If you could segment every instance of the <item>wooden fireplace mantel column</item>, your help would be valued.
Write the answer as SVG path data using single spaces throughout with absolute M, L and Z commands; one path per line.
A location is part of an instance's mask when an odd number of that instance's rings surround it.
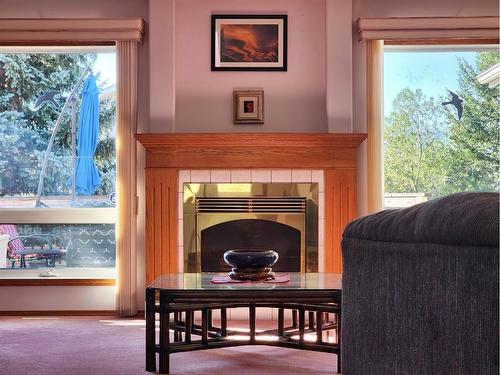
M 325 200 L 325 272 L 341 272 L 341 257 L 340 240 L 345 225 L 356 217 L 356 186 L 357 148 L 368 136 L 364 133 L 172 133 L 136 134 L 136 138 L 146 149 L 146 278 L 148 283 L 152 282 L 157 275 L 177 272 L 177 221 L 177 204 L 178 170 L 183 169 L 243 169 L 248 168 L 283 169 L 324 169 Z

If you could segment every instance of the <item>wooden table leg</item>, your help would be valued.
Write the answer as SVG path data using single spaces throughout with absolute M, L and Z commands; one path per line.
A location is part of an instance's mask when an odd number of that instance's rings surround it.
M 177 326 L 179 326 L 181 322 L 181 312 L 174 312 L 174 321 L 176 328 L 174 331 L 174 342 L 180 342 L 182 338 L 181 335 L 181 331 L 177 329 Z
M 212 332 L 214 328 L 213 324 L 212 313 L 213 312 L 212 309 L 208 309 L 207 311 L 208 329 L 209 333 L 211 330 Z
M 301 346 L 304 344 L 305 332 L 305 311 L 303 307 L 300 307 L 299 312 L 299 346 Z
M 202 311 L 202 342 L 204 345 L 208 345 L 208 312 L 207 308 L 203 308 Z
M 278 311 L 278 335 L 280 338 L 284 336 L 284 310 L 283 308 L 279 308 Z
M 250 339 L 250 343 L 253 344 L 255 343 L 256 335 L 256 309 L 255 304 L 251 303 L 249 306 L 249 319 Z
M 186 343 L 191 343 L 191 335 L 193 320 L 193 311 L 186 311 L 185 316 L 185 337 L 184 339 Z
M 322 342 L 323 330 L 322 326 L 323 328 L 322 322 L 323 324 L 323 313 L 319 311 L 317 311 L 316 314 L 316 342 L 317 344 L 321 344 Z
M 313 311 L 309 311 L 308 318 L 309 324 L 309 328 L 310 330 L 314 330 L 314 313 Z
M 170 320 L 169 305 L 168 296 L 167 292 L 160 291 L 160 338 L 159 369 L 159 374 L 169 374 L 169 353 L 170 339 L 169 332 Z
M 146 357 L 146 371 L 152 372 L 156 371 L 155 331 L 155 290 L 147 288 L 146 291 Z
M 297 310 L 292 310 L 292 323 L 291 327 L 295 329 L 296 327 L 297 329 Z
M 222 308 L 220 312 L 221 316 L 221 335 L 222 337 L 226 337 L 227 335 L 227 310 L 226 308 Z

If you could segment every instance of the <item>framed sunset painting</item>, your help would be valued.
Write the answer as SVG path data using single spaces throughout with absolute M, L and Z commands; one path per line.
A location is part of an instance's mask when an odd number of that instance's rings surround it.
M 287 15 L 212 15 L 212 62 L 211 66 L 213 71 L 224 70 L 257 71 L 287 71 Z

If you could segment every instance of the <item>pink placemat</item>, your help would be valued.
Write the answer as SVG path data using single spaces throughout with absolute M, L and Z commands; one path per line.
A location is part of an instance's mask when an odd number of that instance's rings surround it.
M 232 279 L 227 275 L 212 276 L 211 283 L 216 284 L 242 283 L 272 283 L 270 284 L 277 283 L 286 283 L 290 281 L 290 275 L 288 274 L 278 274 L 276 275 L 275 275 L 274 279 L 265 280 L 261 281 L 248 281 L 236 280 Z

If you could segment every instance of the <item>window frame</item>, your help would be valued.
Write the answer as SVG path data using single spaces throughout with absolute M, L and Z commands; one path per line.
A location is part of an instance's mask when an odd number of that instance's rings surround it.
M 383 118 L 383 59 L 384 45 L 436 45 L 479 44 L 500 44 L 499 27 L 500 17 L 490 16 L 482 17 L 404 17 L 382 18 L 360 18 L 356 21 L 358 40 L 366 45 L 366 94 L 367 116 L 366 120 L 368 136 L 367 159 L 368 213 L 379 211 L 384 208 L 383 144 L 382 140 L 384 119 Z
M 137 213 L 135 169 L 136 149 L 133 136 L 136 128 L 137 114 L 137 44 L 143 41 L 144 22 L 141 18 L 127 19 L 112 19 L 108 18 L 90 19 L 29 19 L 0 19 L 0 46 L 14 47 L 29 46 L 89 46 L 112 45 L 116 46 L 117 70 L 117 143 L 126 147 L 117 147 L 116 155 L 117 163 L 117 195 L 123 194 L 124 199 L 119 200 L 116 208 L 77 208 L 88 210 L 86 222 L 91 218 L 103 224 L 103 219 L 109 221 L 116 220 L 117 242 L 117 279 L 100 278 L 88 279 L 77 278 L 37 279 L 30 278 L 0 279 L 0 286 L 12 286 L 51 285 L 117 285 L 117 311 L 119 315 L 134 315 L 136 311 L 135 290 L 131 285 L 136 285 L 136 272 L 127 277 L 131 269 L 125 265 L 136 264 L 135 253 L 135 216 L 131 219 L 129 213 Z M 29 209 L 6 208 L 1 210 L 0 222 L 12 222 L 29 219 L 30 223 L 34 220 L 33 211 Z M 37 208 L 37 220 L 45 220 L 52 217 L 50 224 L 55 220 L 56 211 L 49 212 Z M 73 223 L 79 220 L 74 211 L 65 211 L 71 214 Z M 98 212 L 106 212 L 104 217 Z
M 7 207 L 0 209 L 0 224 L 42 224 L 52 225 L 57 224 L 116 224 L 116 207 L 64 207 L 46 208 L 40 207 L 26 208 Z M 9 46 L 0 45 L 0 53 L 49 53 L 87 53 L 112 52 L 117 56 L 115 45 L 99 45 L 91 46 L 73 45 L 62 45 L 38 46 L 27 46 L 23 45 Z M 28 269 L 0 270 L 0 285 L 9 284 L 23 285 L 23 280 L 32 286 L 36 279 Z M 39 280 L 46 284 L 55 285 L 60 281 L 66 285 L 74 277 L 78 277 L 72 280 L 78 280 L 77 285 L 81 285 L 85 278 L 81 276 L 81 269 L 65 269 L 57 279 L 48 280 L 38 276 Z M 88 277 L 89 285 L 101 285 L 103 280 L 113 280 L 117 277 L 93 276 Z M 117 151 L 114 158 L 117 162 L 119 156 Z M 108 272 L 101 272 L 102 275 L 110 273 Z M 12 275 L 13 271 L 17 275 Z M 42 202 L 44 197 L 42 194 Z
M 471 40 L 463 39 L 465 44 L 459 43 L 456 39 L 448 41 L 443 40 L 438 43 L 431 42 L 419 39 L 418 43 L 413 43 L 398 41 L 384 41 L 382 53 L 382 60 L 386 52 L 423 52 L 427 53 L 452 52 L 474 52 L 497 51 L 500 45 L 498 40 L 476 40 L 472 43 Z M 386 194 L 422 194 L 420 193 L 393 193 L 385 191 L 385 173 L 383 147 L 381 154 L 382 198 L 382 209 L 405 208 L 409 206 L 385 206 Z M 381 147 L 385 144 L 384 133 L 385 120 L 382 120 L 381 137 Z M 385 107 L 385 103 L 383 103 L 381 110 L 383 118 Z M 382 98 L 385 95 L 383 83 L 382 85 Z M 384 79 L 384 68 L 382 68 L 382 79 Z M 413 204 L 420 203 L 417 196 L 417 202 Z

